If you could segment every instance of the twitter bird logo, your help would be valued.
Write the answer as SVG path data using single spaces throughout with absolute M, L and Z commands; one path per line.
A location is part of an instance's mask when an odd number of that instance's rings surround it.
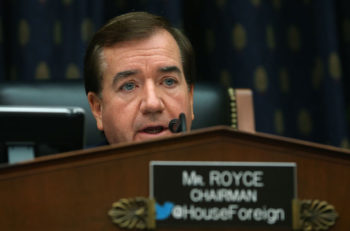
M 166 201 L 163 205 L 156 203 L 156 220 L 163 220 L 167 219 L 170 215 L 174 206 L 174 203 Z

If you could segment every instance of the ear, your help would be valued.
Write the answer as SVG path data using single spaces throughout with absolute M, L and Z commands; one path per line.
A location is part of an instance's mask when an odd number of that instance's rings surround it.
M 194 116 L 193 101 L 194 86 L 192 83 L 189 87 L 190 104 L 191 106 L 192 116 L 191 114 L 192 120 L 194 120 L 195 116 Z
M 98 129 L 102 131 L 103 131 L 102 112 L 102 100 L 96 93 L 92 92 L 88 92 L 88 94 L 87 96 L 91 111 L 96 120 L 97 126 Z

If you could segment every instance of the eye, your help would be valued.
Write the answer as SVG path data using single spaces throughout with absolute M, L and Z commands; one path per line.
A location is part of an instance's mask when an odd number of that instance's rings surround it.
M 120 87 L 121 90 L 126 91 L 131 91 L 135 89 L 136 85 L 134 82 L 128 82 L 124 84 Z
M 165 78 L 163 81 L 164 85 L 168 86 L 166 87 L 171 87 L 175 85 L 177 82 L 178 81 L 172 78 Z

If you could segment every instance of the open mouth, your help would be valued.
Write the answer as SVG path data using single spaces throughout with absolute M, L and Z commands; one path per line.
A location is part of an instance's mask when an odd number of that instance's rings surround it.
M 164 127 L 162 126 L 157 126 L 153 127 L 148 127 L 142 130 L 144 133 L 153 134 L 157 134 L 163 131 L 164 129 Z

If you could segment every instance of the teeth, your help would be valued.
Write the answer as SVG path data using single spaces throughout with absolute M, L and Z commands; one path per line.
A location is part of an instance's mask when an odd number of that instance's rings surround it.
M 163 129 L 164 128 L 160 126 L 158 127 L 150 127 L 143 130 L 143 131 L 147 133 L 154 134 L 161 132 Z

